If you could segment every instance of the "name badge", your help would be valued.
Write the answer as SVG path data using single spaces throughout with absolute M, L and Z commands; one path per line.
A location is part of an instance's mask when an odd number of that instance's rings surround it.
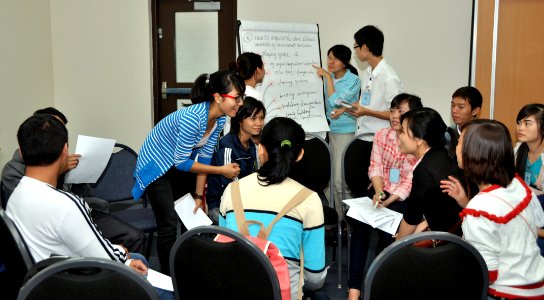
M 531 175 L 532 175 L 530 171 L 526 171 L 524 176 L 524 180 L 527 185 L 529 185 L 531 181 Z
M 390 183 L 397 183 L 399 182 L 400 174 L 400 170 L 396 168 L 391 168 L 389 174 L 389 179 Z
M 368 106 L 370 103 L 371 94 L 370 90 L 366 89 L 365 91 L 364 89 L 361 99 L 361 105 L 366 106 Z

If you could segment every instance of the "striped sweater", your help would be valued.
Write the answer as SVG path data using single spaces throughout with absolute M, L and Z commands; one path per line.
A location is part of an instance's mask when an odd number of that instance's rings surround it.
M 203 137 L 206 130 L 210 105 L 209 101 L 204 103 L 195 104 L 172 113 L 167 116 L 156 125 L 149 134 L 143 144 L 140 150 L 136 167 L 134 174 L 136 181 L 132 193 L 134 199 L 139 199 L 143 194 L 148 185 L 163 175 L 173 166 L 180 170 L 187 172 L 190 170 L 195 161 L 205 164 L 210 164 L 212 155 L 220 133 L 222 131 L 225 121 L 225 116 L 217 118 L 217 124 L 208 141 L 203 147 L 195 148 L 197 144 Z

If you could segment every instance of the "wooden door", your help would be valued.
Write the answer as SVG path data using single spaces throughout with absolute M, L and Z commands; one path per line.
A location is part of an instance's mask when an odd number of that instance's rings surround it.
M 544 1 L 538 0 L 479 0 L 478 13 L 477 49 L 475 86 L 481 90 L 484 97 L 484 104 L 482 117 L 490 117 L 504 123 L 509 129 L 514 141 L 516 141 L 516 117 L 521 107 L 529 103 L 544 103 Z M 494 76 L 493 73 L 493 35 L 496 27 Z M 495 10 L 498 8 L 498 13 L 495 17 Z M 497 7 L 494 2 L 499 2 Z
M 235 60 L 236 8 L 237 0 L 207 1 L 171 0 L 152 0 L 153 64 L 153 98 L 154 123 L 159 122 L 162 118 L 179 108 L 181 103 L 190 103 L 189 99 L 190 89 L 194 81 L 200 74 L 213 72 L 227 68 L 229 63 Z

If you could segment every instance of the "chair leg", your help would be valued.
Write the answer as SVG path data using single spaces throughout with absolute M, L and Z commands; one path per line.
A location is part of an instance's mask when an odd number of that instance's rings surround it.
M 149 261 L 152 248 L 153 244 L 154 231 L 148 233 L 147 244 L 145 252 L 146 252 L 145 255 L 146 259 Z
M 342 275 L 342 248 L 342 231 L 341 220 L 339 220 L 338 225 L 338 232 L 337 241 L 338 239 L 337 245 L 338 249 L 337 250 L 337 255 L 338 273 L 338 289 L 341 289 L 342 287 L 341 275 Z

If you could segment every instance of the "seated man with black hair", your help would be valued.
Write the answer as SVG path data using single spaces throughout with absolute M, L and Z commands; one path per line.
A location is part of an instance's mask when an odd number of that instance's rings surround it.
M 58 119 L 50 115 L 38 114 L 27 119 L 19 128 L 17 136 L 21 154 L 26 164 L 25 175 L 13 192 L 7 205 L 6 213 L 13 221 L 27 245 L 34 260 L 38 262 L 53 255 L 58 255 L 107 258 L 121 262 L 141 273 L 147 273 L 147 267 L 139 260 L 129 260 L 127 250 L 119 245 L 114 245 L 104 238 L 92 221 L 89 207 L 80 197 L 56 188 L 58 177 L 66 168 L 68 153 L 68 136 L 66 128 Z
M 143 232 L 131 225 L 108 213 L 108 205 L 107 201 L 92 197 L 89 184 L 81 184 L 63 185 L 64 173 L 78 166 L 80 154 L 68 154 L 62 168 L 59 173 L 56 188 L 63 189 L 69 191 L 83 198 L 91 208 L 91 214 L 92 220 L 96 225 L 104 237 L 116 244 L 122 245 L 127 248 L 130 252 L 142 253 L 145 241 L 145 236 Z M 12 160 L 5 165 L 2 172 L 2 186 L 5 197 L 9 200 L 11 195 L 25 173 L 26 165 L 18 148 L 14 153 Z M 52 107 L 37 110 L 34 115 L 46 114 L 54 117 L 63 124 L 66 125 L 68 121 L 64 114 Z

